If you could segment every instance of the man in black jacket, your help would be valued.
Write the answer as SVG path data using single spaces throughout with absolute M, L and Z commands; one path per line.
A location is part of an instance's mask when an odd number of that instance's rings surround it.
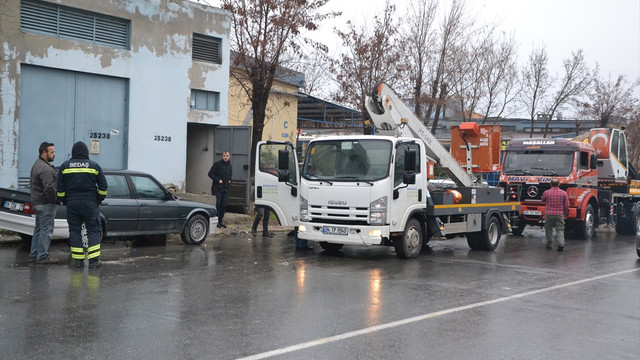
M 230 161 L 230 153 L 226 151 L 222 153 L 222 159 L 214 163 L 207 175 L 212 179 L 212 188 L 211 186 L 212 195 L 216 196 L 216 205 L 218 213 L 218 223 L 217 227 L 227 228 L 223 221 L 226 209 L 226 204 L 232 176 L 232 167 Z
M 99 218 L 99 205 L 107 195 L 107 181 L 99 164 L 89 159 L 89 152 L 86 144 L 80 141 L 74 144 L 72 150 L 72 158 L 61 165 L 58 177 L 58 199 L 67 205 L 67 221 L 69 226 L 71 255 L 75 262 L 76 267 L 83 267 L 85 258 L 81 232 L 83 221 L 86 227 L 88 238 L 87 258 L 89 262 L 89 267 L 93 268 L 99 266 L 101 228 Z
M 54 221 L 57 209 L 56 204 L 56 195 L 57 175 L 54 166 L 50 164 L 55 159 L 55 149 L 53 143 L 44 142 L 39 145 L 39 157 L 32 167 L 30 175 L 31 202 L 33 205 L 36 217 L 35 226 L 31 244 L 30 260 L 39 264 L 46 263 L 56 263 L 60 260 L 49 256 L 49 248 L 54 227 Z

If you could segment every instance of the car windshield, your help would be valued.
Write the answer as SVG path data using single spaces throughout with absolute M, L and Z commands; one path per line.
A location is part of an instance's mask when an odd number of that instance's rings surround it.
M 573 166 L 574 152 L 553 152 L 531 151 L 520 152 L 510 151 L 506 153 L 503 165 L 503 173 L 509 175 L 536 175 L 559 176 L 566 176 L 571 173 Z
M 311 142 L 307 150 L 302 175 L 305 179 L 314 180 L 337 181 L 375 181 L 388 177 L 392 150 L 392 144 L 389 140 L 375 139 L 323 140 Z

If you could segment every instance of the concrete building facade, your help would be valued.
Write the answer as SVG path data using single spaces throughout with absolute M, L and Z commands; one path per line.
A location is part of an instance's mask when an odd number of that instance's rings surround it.
M 37 156 L 38 145 L 43 141 L 55 142 L 57 155 L 53 165 L 58 166 L 69 157 L 73 142 L 84 141 L 91 149 L 90 157 L 106 168 L 141 170 L 152 174 L 162 182 L 184 190 L 188 184 L 187 166 L 188 162 L 212 165 L 214 152 L 204 150 L 214 146 L 212 136 L 208 146 L 190 145 L 189 133 L 200 133 L 192 128 L 214 129 L 228 123 L 229 71 L 229 13 L 224 10 L 184 0 L 114 0 L 102 1 L 68 0 L 0 0 L 0 186 L 16 188 L 28 183 L 29 170 Z M 206 174 L 207 168 L 198 170 Z

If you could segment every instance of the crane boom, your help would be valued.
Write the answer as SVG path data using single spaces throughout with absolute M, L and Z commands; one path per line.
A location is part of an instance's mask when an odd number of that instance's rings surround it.
M 431 157 L 439 163 L 440 167 L 444 169 L 447 174 L 458 186 L 469 187 L 473 186 L 478 180 L 469 175 L 433 135 L 428 130 L 409 108 L 405 104 L 395 92 L 394 90 L 385 83 L 379 83 L 371 97 L 366 98 L 365 105 L 378 131 L 384 135 L 407 136 L 420 139 L 426 146 L 427 155 Z

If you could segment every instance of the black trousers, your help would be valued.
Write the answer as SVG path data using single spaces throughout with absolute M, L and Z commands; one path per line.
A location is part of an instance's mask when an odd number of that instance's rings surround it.
M 216 205 L 218 216 L 218 222 L 219 224 L 223 224 L 223 219 L 226 212 L 226 207 L 228 195 L 228 192 L 214 191 L 212 193 L 216 198 Z
M 256 217 L 253 223 L 252 228 L 257 230 L 258 225 L 259 225 L 261 219 L 264 217 L 263 226 L 263 234 L 269 233 L 268 228 L 269 220 L 271 211 L 270 208 L 266 207 L 258 206 L 260 207 L 256 207 L 257 213 Z

